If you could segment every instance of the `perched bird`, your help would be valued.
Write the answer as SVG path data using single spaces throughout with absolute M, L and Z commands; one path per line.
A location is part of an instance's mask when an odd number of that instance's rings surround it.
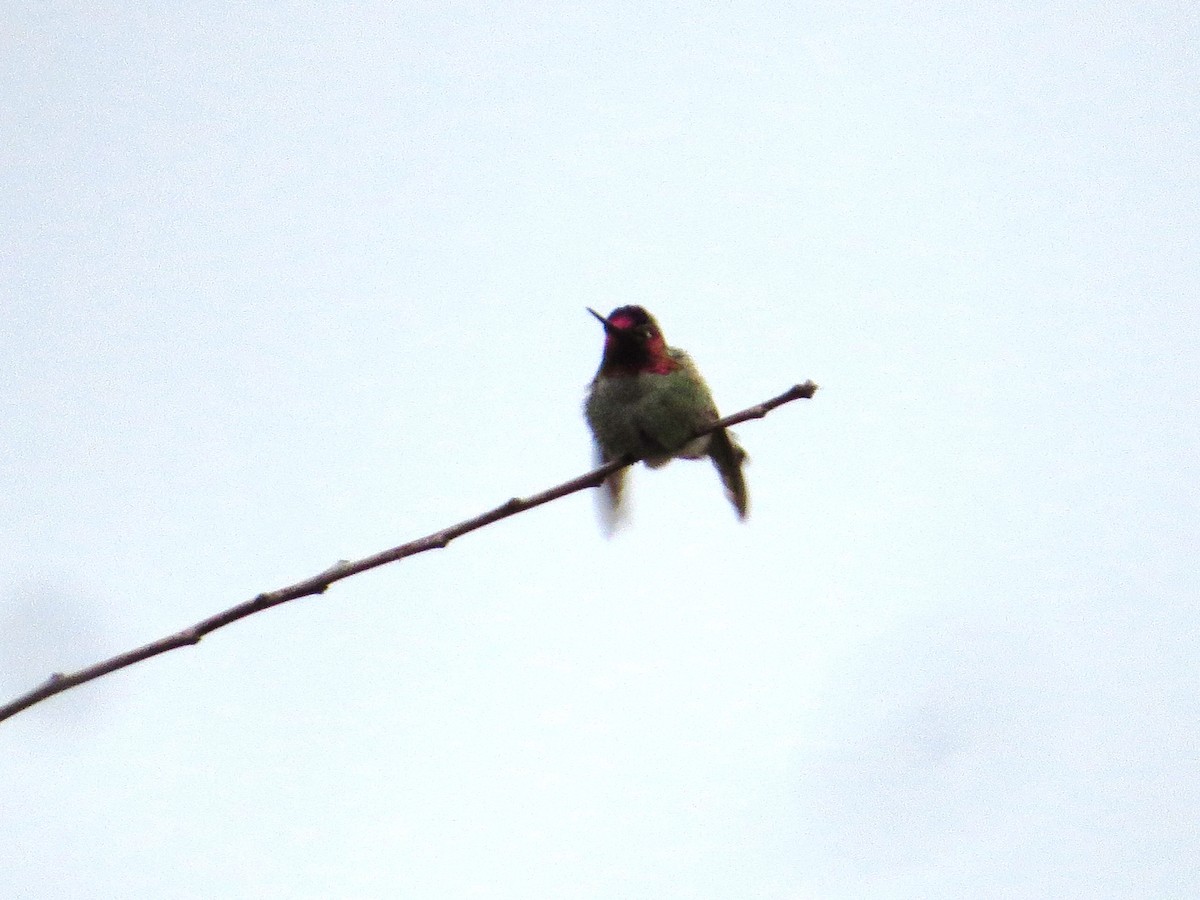
M 676 457 L 696 459 L 709 455 L 721 478 L 727 495 L 741 520 L 747 515 L 748 496 L 741 468 L 747 453 L 724 428 L 697 438 L 694 432 L 720 418 L 710 390 L 686 351 L 668 346 L 655 319 L 641 306 L 622 306 L 606 317 L 587 309 L 606 329 L 603 356 L 585 401 L 585 415 L 594 438 L 597 459 L 601 463 L 629 455 L 643 457 L 647 466 L 657 469 Z M 621 520 L 624 468 L 606 479 L 601 513 L 609 531 Z

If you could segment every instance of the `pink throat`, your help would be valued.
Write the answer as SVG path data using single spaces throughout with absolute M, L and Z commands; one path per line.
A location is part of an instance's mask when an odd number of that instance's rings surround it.
M 621 371 L 611 374 L 625 374 L 630 375 L 645 374 L 666 375 L 678 369 L 679 365 L 666 351 L 666 344 L 661 335 L 655 335 L 649 341 L 647 347 L 649 358 L 645 364 L 635 367 L 620 366 Z M 614 339 L 610 335 L 606 339 L 606 349 L 611 345 Z M 623 320 L 615 319 L 613 324 L 619 324 Z
M 641 371 L 650 374 L 665 375 L 677 369 L 679 365 L 664 352 L 662 353 L 656 353 L 648 366 L 643 367 Z

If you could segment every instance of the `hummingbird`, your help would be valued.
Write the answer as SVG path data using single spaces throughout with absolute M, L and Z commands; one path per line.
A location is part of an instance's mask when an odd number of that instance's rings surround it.
M 747 453 L 724 428 L 697 438 L 694 432 L 720 418 L 709 388 L 686 351 L 668 346 L 654 317 L 640 306 L 621 306 L 605 317 L 588 307 L 588 312 L 602 323 L 605 331 L 604 353 L 583 407 L 594 439 L 597 460 L 600 464 L 629 455 L 643 458 L 648 467 L 659 468 L 674 458 L 698 459 L 708 455 L 720 475 L 727 496 L 741 520 L 747 516 L 748 497 L 742 469 Z M 611 530 L 621 520 L 625 468 L 606 478 L 601 512 L 607 530 Z

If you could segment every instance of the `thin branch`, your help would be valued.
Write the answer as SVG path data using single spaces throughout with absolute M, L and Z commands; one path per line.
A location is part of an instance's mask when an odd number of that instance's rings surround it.
M 61 692 L 168 651 L 199 643 L 205 635 L 245 617 L 298 598 L 324 593 L 332 583 L 428 550 L 445 548 L 453 539 L 498 521 L 579 491 L 600 486 L 609 475 L 639 460 L 630 458 L 612 461 L 585 474 L 526 498 L 513 498 L 493 509 L 429 535 L 355 561 L 340 561 L 327 570 L 289 586 L 264 593 L 203 620 L 181 631 L 69 674 L 54 673 L 44 683 L 0 707 L 0 721 Z M 726 417 L 697 432 L 697 436 L 764 416 L 777 407 L 794 400 L 812 398 L 818 386 L 808 381 L 762 403 Z

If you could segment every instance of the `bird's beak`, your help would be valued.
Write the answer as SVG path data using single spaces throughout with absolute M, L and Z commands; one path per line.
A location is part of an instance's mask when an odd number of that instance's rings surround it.
M 613 325 L 611 321 L 590 308 L 586 308 L 588 312 L 598 320 L 604 327 L 607 333 L 615 335 L 619 333 L 620 329 Z

